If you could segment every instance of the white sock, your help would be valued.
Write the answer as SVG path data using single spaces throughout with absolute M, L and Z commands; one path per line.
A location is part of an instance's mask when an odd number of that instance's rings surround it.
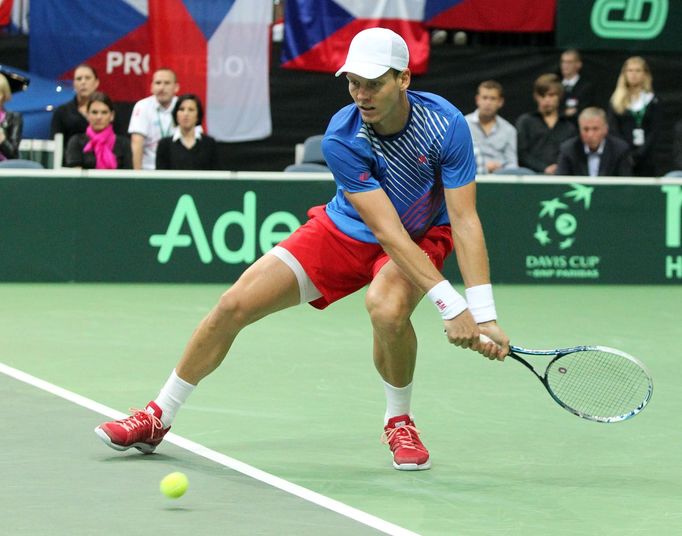
M 178 377 L 174 369 L 157 397 L 154 401 L 162 411 L 161 420 L 165 429 L 170 426 L 175 417 L 176 413 L 192 392 L 196 386 L 189 383 Z
M 404 387 L 396 387 L 383 380 L 386 398 L 386 410 L 384 424 L 385 426 L 387 424 L 389 419 L 393 417 L 406 414 L 411 416 L 410 409 L 413 382 Z

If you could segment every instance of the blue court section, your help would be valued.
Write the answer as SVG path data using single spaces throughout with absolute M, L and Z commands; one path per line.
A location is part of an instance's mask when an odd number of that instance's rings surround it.
M 679 416 L 682 351 L 679 346 L 682 287 L 597 286 L 497 286 L 496 293 L 501 322 L 516 344 L 533 347 L 597 343 L 623 349 L 648 363 L 656 389 L 650 407 L 631 421 L 610 426 L 582 421 L 555 405 L 532 375 L 516 362 L 494 363 L 446 344 L 438 316 L 429 303 L 422 303 L 413 316 L 420 343 L 413 413 L 434 461 L 431 471 L 408 473 L 392 470 L 387 448 L 379 442 L 384 407 L 381 384 L 371 362 L 371 334 L 361 292 L 321 312 L 303 306 L 284 311 L 244 330 L 223 366 L 201 384 L 177 418 L 172 431 L 181 436 L 413 532 L 425 535 L 626 535 L 682 533 L 682 507 Z M 91 430 L 105 417 L 0 373 L 0 417 L 6 437 L 3 442 L 0 533 L 64 535 L 106 533 L 147 534 L 150 530 L 173 534 L 373 534 L 377 530 L 283 492 L 166 442 L 151 456 L 114 452 L 103 446 Z M 153 399 L 173 367 L 194 327 L 224 290 L 216 285 L 12 285 L 0 285 L 0 362 L 122 412 Z M 160 478 L 175 469 L 189 474 L 191 490 L 177 502 L 166 499 L 157 492 Z

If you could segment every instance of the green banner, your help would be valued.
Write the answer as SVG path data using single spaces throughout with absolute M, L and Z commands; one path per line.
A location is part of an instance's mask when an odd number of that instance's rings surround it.
M 3 177 L 0 181 L 0 281 L 163 282 L 233 282 L 246 267 L 304 222 L 309 207 L 326 203 L 336 192 L 332 180 L 199 180 L 61 177 Z M 494 282 L 506 283 L 608 283 L 679 284 L 682 280 L 682 182 L 659 181 L 649 184 L 596 182 L 572 183 L 537 181 L 521 182 L 490 179 L 478 182 L 478 208 L 485 230 Z M 456 263 L 452 257 L 446 265 L 445 275 L 457 282 Z
M 557 8 L 557 46 L 563 48 L 628 50 L 639 53 L 649 51 L 654 52 L 682 52 L 682 34 L 679 30 L 682 26 L 682 2 L 667 0 L 559 0 Z

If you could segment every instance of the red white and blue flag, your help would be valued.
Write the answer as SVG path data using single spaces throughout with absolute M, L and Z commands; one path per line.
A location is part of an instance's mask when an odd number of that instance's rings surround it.
M 363 29 L 380 26 L 394 30 L 404 38 L 410 51 L 410 68 L 414 74 L 424 74 L 428 67 L 430 35 L 423 23 L 424 11 L 427 0 L 380 0 L 376 1 L 356 0 L 287 0 L 285 7 L 285 24 L 282 54 L 282 66 L 286 68 L 326 72 L 335 72 L 343 65 L 349 43 L 354 35 Z
M 98 71 L 101 89 L 115 100 L 132 102 L 149 95 L 152 72 L 159 67 L 169 67 L 177 73 L 181 93 L 196 93 L 203 101 L 205 108 L 205 127 L 210 135 L 221 141 L 245 141 L 265 138 L 271 134 L 269 74 L 270 27 L 272 20 L 272 0 L 69 0 L 31 0 L 31 30 L 29 36 L 29 71 L 50 78 L 69 79 L 78 63 L 88 63 Z
M 349 43 L 353 36 L 363 29 L 380 26 L 392 29 L 403 36 L 410 50 L 410 68 L 414 74 L 422 74 L 427 71 L 430 49 L 429 28 L 456 29 L 483 31 L 518 32 L 544 32 L 553 30 L 556 7 L 556 0 L 311 0 L 287 0 L 285 15 L 284 42 L 282 52 L 282 66 L 286 68 L 326 72 L 334 72 L 343 64 Z
M 428 0 L 425 15 L 425 23 L 432 28 L 495 32 L 549 32 L 554 30 L 556 7 L 556 0 Z

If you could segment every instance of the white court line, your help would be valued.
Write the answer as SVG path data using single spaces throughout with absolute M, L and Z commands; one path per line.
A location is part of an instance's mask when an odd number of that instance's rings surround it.
M 280 478 L 173 433 L 168 433 L 163 439 L 181 448 L 276 488 L 354 520 L 392 536 L 419 536 L 418 534 L 318 493 Z M 0 362 L 0 372 L 8 376 L 93 411 L 115 420 L 123 418 L 127 415 L 87 398 L 72 392 Z

